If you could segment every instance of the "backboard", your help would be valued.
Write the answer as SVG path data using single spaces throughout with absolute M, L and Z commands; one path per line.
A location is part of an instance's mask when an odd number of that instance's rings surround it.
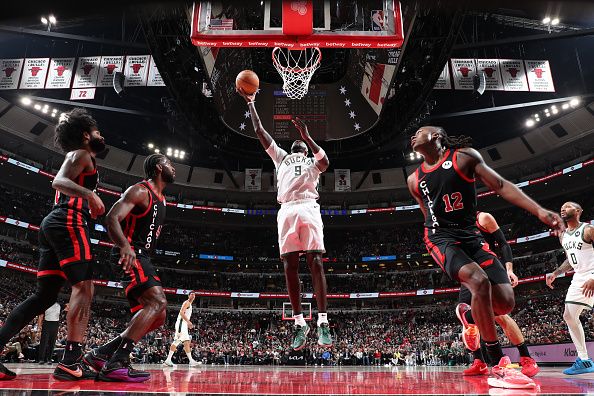
M 392 0 L 360 0 L 349 2 L 322 0 L 294 1 L 286 0 L 242 0 L 241 2 L 233 1 L 204 1 L 196 2 L 193 7 L 191 38 L 194 45 L 210 47 L 282 47 L 296 49 L 316 47 L 323 48 L 397 48 L 403 45 L 403 29 L 400 2 Z

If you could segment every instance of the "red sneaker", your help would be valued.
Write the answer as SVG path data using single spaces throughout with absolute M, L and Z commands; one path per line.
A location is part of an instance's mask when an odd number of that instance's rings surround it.
M 466 376 L 471 376 L 488 375 L 489 371 L 487 365 L 479 359 L 475 359 L 470 367 L 463 371 L 463 375 Z
M 459 303 L 456 308 L 456 314 L 463 326 L 462 339 L 465 345 L 469 350 L 474 351 L 478 350 L 480 347 L 480 333 L 478 327 L 474 324 L 469 324 L 465 317 L 465 313 L 471 309 L 469 305 L 464 303 Z
M 521 370 L 522 374 L 523 374 L 529 377 L 534 377 L 539 372 L 539 368 L 536 362 L 533 358 L 529 357 L 521 357 L 520 360 Z
M 506 367 L 511 364 L 509 357 L 505 356 L 500 359 L 499 364 L 493 367 L 492 370 L 493 377 L 489 377 L 487 381 L 490 387 L 512 389 L 518 389 L 535 388 L 537 385 L 533 380 L 516 370 Z

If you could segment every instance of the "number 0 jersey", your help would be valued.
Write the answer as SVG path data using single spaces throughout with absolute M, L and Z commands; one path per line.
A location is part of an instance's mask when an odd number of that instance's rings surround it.
M 584 241 L 583 236 L 585 227 L 589 224 L 586 223 L 581 223 L 577 228 L 572 231 L 567 230 L 562 234 L 561 243 L 566 253 L 568 261 L 575 271 L 574 277 L 587 277 L 594 272 L 594 249 L 592 244 Z
M 282 204 L 293 201 L 307 199 L 312 199 L 316 200 L 320 197 L 317 188 L 319 181 L 320 171 L 316 165 L 315 159 L 301 154 L 289 154 L 273 142 L 266 151 L 272 159 L 275 165 L 277 174 L 277 201 Z
M 417 182 L 416 189 L 423 202 L 427 212 L 427 216 L 425 220 L 425 227 L 433 229 L 446 228 L 467 228 L 475 225 L 476 219 L 476 192 L 474 180 L 462 173 L 457 164 L 457 150 L 447 150 L 444 154 L 442 160 L 429 169 L 425 167 L 424 163 L 416 169 Z

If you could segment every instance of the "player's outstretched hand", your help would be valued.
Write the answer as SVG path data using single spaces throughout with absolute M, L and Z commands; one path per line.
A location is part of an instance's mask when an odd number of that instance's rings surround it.
M 551 227 L 553 235 L 559 237 L 565 230 L 565 225 L 560 215 L 554 212 L 545 209 L 541 209 L 538 214 L 538 219 L 550 227 Z
M 295 127 L 296 127 L 300 134 L 302 139 L 305 140 L 309 138 L 309 134 L 307 125 L 300 118 L 296 117 L 291 120 Z
M 589 298 L 593 296 L 594 296 L 594 279 L 588 279 L 590 280 L 586 281 L 582 287 L 582 292 L 585 297 Z
M 189 322 L 188 321 L 187 325 L 190 330 L 194 328 L 194 327 L 193 323 Z
M 256 93 L 251 94 L 247 94 L 241 87 L 237 87 L 236 89 L 236 93 L 237 91 L 248 103 L 251 102 L 255 101 L 255 99 Z
M 553 273 L 551 273 L 546 275 L 546 284 L 549 288 L 554 289 L 553 283 L 555 280 L 557 276 Z

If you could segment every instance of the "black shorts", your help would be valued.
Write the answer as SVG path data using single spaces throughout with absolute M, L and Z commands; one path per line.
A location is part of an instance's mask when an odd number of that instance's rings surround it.
M 483 269 L 487 275 L 489 280 L 492 285 L 503 284 L 511 284 L 506 270 L 501 262 L 498 260 L 491 265 L 484 267 Z M 470 305 L 472 296 L 471 292 L 463 285 L 461 285 L 459 295 L 459 303 L 465 303 Z
M 58 208 L 51 211 L 42 221 L 39 232 L 39 250 L 40 256 L 37 277 L 56 276 L 66 279 L 73 285 L 80 282 L 93 279 L 93 267 L 90 236 L 86 218 L 82 213 L 71 209 Z
M 125 293 L 130 305 L 130 311 L 134 313 L 142 308 L 139 298 L 145 291 L 152 287 L 161 286 L 161 280 L 157 275 L 155 269 L 152 264 L 149 256 L 137 253 L 135 264 L 132 268 L 132 274 L 128 274 L 123 271 L 121 265 L 118 263 L 120 258 L 119 249 L 112 251 L 111 257 L 113 265 L 115 265 L 115 273 L 119 275 L 121 280 L 122 285 L 125 289 Z
M 492 283 L 509 283 L 509 279 L 503 266 L 496 255 L 490 249 L 488 244 L 484 239 L 476 227 L 470 227 L 466 229 L 425 229 L 424 241 L 429 252 L 438 265 L 446 272 L 451 279 L 459 281 L 458 273 L 463 266 L 472 262 L 476 262 L 488 275 Z

